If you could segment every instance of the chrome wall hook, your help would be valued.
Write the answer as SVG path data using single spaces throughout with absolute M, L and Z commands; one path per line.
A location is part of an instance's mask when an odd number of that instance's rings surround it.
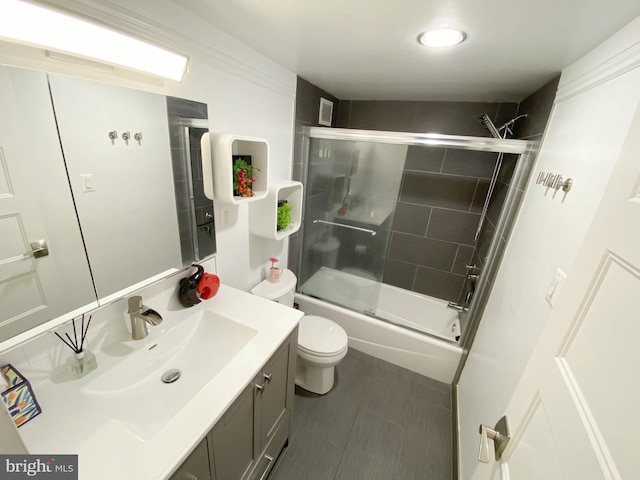
M 571 189 L 573 182 L 572 178 L 563 179 L 562 175 L 558 175 L 554 183 L 553 188 L 558 191 L 561 187 L 564 192 L 569 192 Z
M 129 139 L 130 141 L 131 135 L 129 131 L 125 131 L 127 132 L 123 132 L 122 135 L 123 140 L 128 144 Z
M 113 145 L 114 143 L 115 145 L 115 141 L 118 137 L 118 134 L 116 130 L 111 130 L 113 131 L 108 132 L 108 136 L 111 140 Z
M 562 175 L 548 172 L 541 171 L 538 176 L 536 183 L 552 189 L 556 190 L 562 189 L 565 193 L 570 191 L 572 187 L 573 183 L 573 178 L 568 178 L 564 179 Z
M 142 136 L 142 132 L 136 132 L 134 135 L 134 139 L 140 144 L 141 144 Z

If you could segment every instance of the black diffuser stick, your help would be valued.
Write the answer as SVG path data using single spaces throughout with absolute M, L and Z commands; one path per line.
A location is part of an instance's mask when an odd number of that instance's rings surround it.
M 68 333 L 65 333 L 66 337 L 68 338 L 70 342 L 73 346 L 73 349 L 77 354 L 79 350 L 77 346 L 71 338 Z
M 82 336 L 80 349 L 82 352 L 84 341 L 86 337 L 89 327 L 92 317 L 92 315 L 90 315 L 83 333 Z M 83 321 L 84 319 L 84 314 L 83 316 Z
M 57 337 L 65 343 L 65 345 L 66 345 L 75 352 L 77 350 L 68 342 L 60 335 L 56 332 L 54 332 Z
M 75 351 L 79 351 L 78 348 L 78 338 L 76 330 L 75 319 L 72 319 L 73 330 L 74 334 L 74 345 L 75 345 L 77 350 Z
M 83 347 L 85 333 L 84 332 L 84 314 L 82 314 L 81 327 L 81 336 L 80 351 L 82 351 Z

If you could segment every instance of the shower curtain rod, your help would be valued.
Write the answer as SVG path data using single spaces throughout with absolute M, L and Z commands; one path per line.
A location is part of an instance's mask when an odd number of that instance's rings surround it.
M 322 127 L 304 127 L 304 134 L 311 138 L 334 140 L 340 140 L 374 142 L 390 144 L 448 147 L 469 150 L 502 153 L 522 154 L 529 150 L 530 142 L 524 140 L 504 139 L 498 139 L 486 137 L 482 137 L 447 135 L 431 133 L 413 133 L 349 129 Z

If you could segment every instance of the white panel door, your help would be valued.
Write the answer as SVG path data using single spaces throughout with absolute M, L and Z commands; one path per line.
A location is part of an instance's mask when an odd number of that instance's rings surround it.
M 640 312 L 637 304 L 640 299 L 640 110 L 638 108 L 602 201 L 546 328 L 507 408 L 513 436 L 504 456 L 502 470 L 495 464 L 489 477 L 519 480 L 545 479 L 631 479 L 640 476 L 640 417 L 636 414 L 640 403 L 640 385 L 637 369 L 640 364 Z M 487 478 L 486 471 L 477 473 L 476 478 Z
M 86 305 L 96 300 L 64 167 L 45 74 L 38 72 L 8 67 L 0 67 L 0 342 L 29 328 Z M 32 250 L 31 241 L 46 240 L 50 254 L 40 258 L 27 254 Z

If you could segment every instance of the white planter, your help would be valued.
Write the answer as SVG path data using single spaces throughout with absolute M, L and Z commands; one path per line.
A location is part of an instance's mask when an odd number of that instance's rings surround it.
M 211 149 L 211 161 L 206 161 L 206 150 L 203 148 L 203 172 L 205 187 L 205 194 L 208 198 L 215 199 L 230 204 L 238 205 L 263 199 L 267 196 L 269 188 L 268 176 L 269 166 L 269 145 L 266 139 L 229 134 L 211 135 L 210 141 Z M 254 172 L 255 181 L 252 186 L 254 197 L 235 196 L 233 188 L 233 155 L 251 155 L 251 165 L 260 170 Z M 203 135 L 203 146 L 207 141 Z
M 298 231 L 301 225 L 302 209 L 302 194 L 303 188 L 302 183 L 296 181 L 286 180 L 271 180 L 270 187 L 268 193 L 262 201 L 251 203 L 249 211 L 250 232 L 255 235 L 267 238 L 279 240 L 284 238 Z M 288 229 L 277 231 L 277 211 L 278 201 L 286 200 L 292 207 L 291 214 L 292 224 Z

